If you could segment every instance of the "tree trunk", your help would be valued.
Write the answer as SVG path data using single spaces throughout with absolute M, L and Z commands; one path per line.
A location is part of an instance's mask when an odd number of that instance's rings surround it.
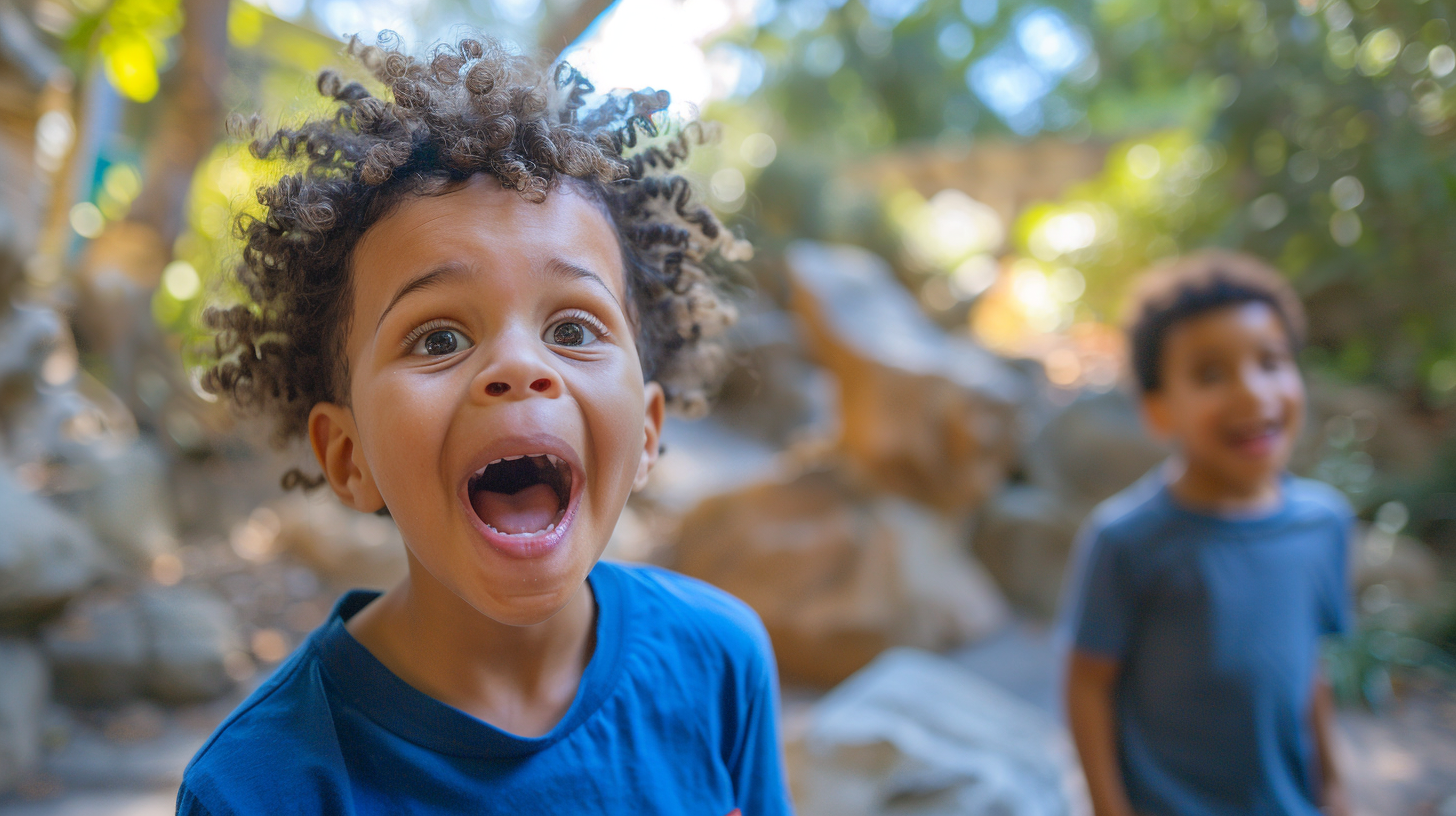
M 548 25 L 540 41 L 541 50 L 555 59 L 584 32 L 600 16 L 613 5 L 615 0 L 582 0 L 566 15 Z

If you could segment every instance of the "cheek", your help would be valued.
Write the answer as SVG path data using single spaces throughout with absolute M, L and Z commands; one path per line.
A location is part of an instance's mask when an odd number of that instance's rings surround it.
M 399 485 L 415 484 L 439 471 L 439 453 L 449 426 L 449 406 L 453 405 L 452 391 L 446 378 L 400 376 L 377 382 L 359 396 L 364 404 L 361 432 L 376 482 L 391 505 L 417 496 L 418 490 L 400 491 Z
M 645 438 L 644 433 L 645 392 L 638 365 L 623 365 L 608 377 L 603 377 L 584 408 L 599 455 L 608 472 L 617 478 L 625 474 L 628 480 L 635 475 Z

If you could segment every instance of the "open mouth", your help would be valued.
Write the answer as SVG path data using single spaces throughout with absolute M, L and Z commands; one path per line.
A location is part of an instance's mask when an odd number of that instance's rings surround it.
M 469 503 L 477 516 L 490 530 L 501 535 L 527 537 L 553 532 L 561 522 L 568 508 L 573 480 L 571 466 L 553 454 L 511 456 L 494 460 L 472 476 L 468 484 Z

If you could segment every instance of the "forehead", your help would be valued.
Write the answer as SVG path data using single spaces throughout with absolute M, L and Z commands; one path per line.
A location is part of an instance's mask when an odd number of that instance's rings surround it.
M 455 263 L 493 274 L 532 275 L 553 262 L 565 262 L 597 272 L 621 302 L 625 304 L 625 274 L 618 237 L 597 203 L 572 183 L 557 185 L 539 202 L 528 201 L 515 191 L 503 188 L 496 178 L 479 174 L 459 186 L 439 194 L 407 197 L 365 232 L 351 256 L 358 307 L 365 307 L 365 302 L 391 296 L 400 283 L 429 268 Z
M 1217 308 L 1194 315 L 1171 326 L 1166 336 L 1165 346 L 1169 355 L 1232 353 L 1250 349 L 1262 349 L 1272 344 L 1288 348 L 1290 341 L 1284 323 L 1275 309 L 1264 301 L 1249 301 Z

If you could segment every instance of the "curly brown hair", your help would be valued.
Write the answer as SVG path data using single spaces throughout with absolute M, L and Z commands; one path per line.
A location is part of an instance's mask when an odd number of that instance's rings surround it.
M 478 174 L 489 174 L 530 201 L 540 201 L 561 182 L 585 190 L 615 229 L 622 247 L 629 304 L 644 375 L 663 385 L 669 407 L 686 414 L 702 413 L 723 354 L 715 339 L 736 315 L 724 289 L 725 273 L 752 251 L 696 200 L 687 179 L 671 170 L 713 134 L 693 121 L 656 145 L 638 140 L 655 138 L 670 96 L 664 91 L 616 92 L 588 110 L 585 100 L 595 89 L 578 71 L 561 62 L 551 71 L 487 38 L 466 38 L 436 47 L 423 59 L 402 52 L 398 37 L 386 32 L 374 46 L 352 40 L 346 50 L 387 89 L 385 99 L 327 69 L 318 76 L 318 90 L 338 103 L 332 116 L 260 135 L 260 119 L 232 122 L 233 131 L 252 136 L 251 153 L 293 170 L 256 193 L 264 213 L 239 215 L 235 226 L 243 249 L 234 276 L 246 298 L 232 306 L 208 308 L 202 319 L 214 338 L 202 375 L 202 387 L 246 410 L 272 416 L 277 444 L 306 436 L 309 411 L 320 401 L 347 402 L 348 371 L 343 346 L 352 307 L 350 255 L 363 234 L 407 197 L 444 193 Z

